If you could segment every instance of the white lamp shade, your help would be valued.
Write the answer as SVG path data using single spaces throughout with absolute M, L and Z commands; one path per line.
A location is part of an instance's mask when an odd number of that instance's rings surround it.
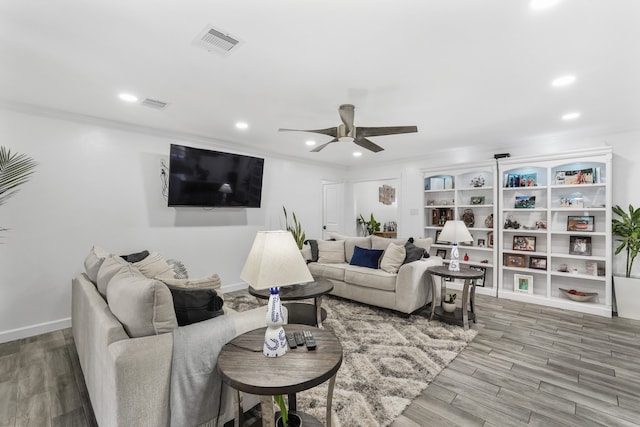
M 438 237 L 438 242 L 448 242 L 452 243 L 465 242 L 472 242 L 474 241 L 464 222 L 460 220 L 450 220 L 445 223 L 442 231 Z
M 280 230 L 276 231 L 258 231 L 240 276 L 241 279 L 257 290 L 309 282 L 314 280 L 296 243 L 289 231 Z

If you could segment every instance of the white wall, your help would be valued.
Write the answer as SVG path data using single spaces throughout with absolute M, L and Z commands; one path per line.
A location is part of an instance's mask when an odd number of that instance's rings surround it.
M 384 224 L 391 221 L 398 222 L 398 195 L 400 194 L 399 183 L 399 179 L 386 179 L 382 180 L 373 180 L 353 183 L 353 211 L 347 218 L 347 222 L 346 226 L 352 226 L 356 224 L 356 219 L 361 215 L 368 221 L 372 213 L 376 221 L 381 222 L 380 231 L 383 231 Z M 386 184 L 396 189 L 396 199 L 391 205 L 386 205 L 379 201 L 379 188 Z
M 69 326 L 71 278 L 83 270 L 82 262 L 92 245 L 96 244 L 119 255 L 147 249 L 157 251 L 167 258 L 179 259 L 185 263 L 192 278 L 218 272 L 225 286 L 241 283 L 239 274 L 257 229 L 284 229 L 282 205 L 295 212 L 310 238 L 321 238 L 322 214 L 322 180 L 343 181 L 345 172 L 341 169 L 264 156 L 257 153 L 238 153 L 265 157 L 262 204 L 260 209 L 228 209 L 168 208 L 161 192 L 160 160 L 168 161 L 169 145 L 174 143 L 228 151 L 234 151 L 214 144 L 205 145 L 201 142 L 170 138 L 100 125 L 0 110 L 0 144 L 16 152 L 27 154 L 39 162 L 36 173 L 17 195 L 0 208 L 0 227 L 9 228 L 0 241 L 0 342 Z

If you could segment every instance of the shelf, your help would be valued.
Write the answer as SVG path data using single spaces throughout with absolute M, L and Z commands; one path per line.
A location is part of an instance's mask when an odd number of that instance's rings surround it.
M 453 192 L 456 190 L 454 189 L 437 189 L 433 190 L 422 190 L 426 193 L 436 193 L 449 192 Z
M 493 208 L 493 204 L 460 204 L 455 207 L 459 208 Z
M 493 186 L 484 186 L 480 187 L 468 187 L 457 189 L 460 191 L 474 191 L 489 190 L 493 190 Z
M 550 231 L 549 234 L 554 235 L 569 235 L 588 236 L 606 236 L 606 232 L 590 232 L 570 231 Z
M 568 273 L 559 271 L 550 271 L 551 276 L 558 276 L 566 278 L 571 278 L 585 280 L 589 280 L 605 282 L 607 280 L 606 276 L 592 276 L 594 275 Z
M 510 191 L 529 190 L 545 190 L 548 188 L 545 186 L 530 186 L 528 187 L 502 187 L 501 189 L 504 191 Z
M 560 258 L 580 260 L 589 261 L 597 261 L 604 262 L 607 260 L 606 257 L 602 256 L 593 256 L 579 255 L 575 255 L 563 253 L 552 253 L 548 255 L 554 258 Z
M 499 297 L 548 306 L 550 307 L 570 310 L 607 317 L 611 317 L 611 306 L 606 304 L 591 302 L 580 302 L 569 300 L 568 298 L 548 297 L 541 295 L 521 293 L 500 289 L 498 295 Z
M 533 208 L 503 208 L 503 212 L 524 212 L 522 213 L 529 212 L 538 212 L 547 211 L 547 208 L 541 207 L 537 207 Z
M 552 212 L 565 212 L 569 213 L 574 212 L 603 212 L 607 211 L 607 209 L 602 207 L 584 207 L 582 208 L 550 208 L 549 210 Z
M 588 188 L 596 188 L 600 187 L 602 188 L 606 187 L 607 183 L 596 183 L 594 184 L 582 184 L 556 185 L 554 184 L 549 187 L 552 189 L 563 189 L 570 188 L 568 189 Z
M 455 205 L 451 204 L 447 205 L 425 205 L 425 208 L 449 208 L 454 209 L 455 207 Z
M 547 234 L 547 230 L 543 229 L 525 229 L 522 228 L 518 229 L 503 229 L 503 232 L 508 233 L 512 232 L 522 234 L 526 233 L 537 234 Z

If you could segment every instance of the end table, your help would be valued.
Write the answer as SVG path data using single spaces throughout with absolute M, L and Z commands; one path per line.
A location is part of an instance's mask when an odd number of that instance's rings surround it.
M 433 276 L 440 276 L 441 285 L 440 305 L 436 307 L 435 295 L 437 290 L 435 277 L 432 279 L 432 303 L 430 319 L 433 319 L 435 314 L 441 320 L 450 323 L 461 325 L 465 329 L 469 329 L 469 320 L 476 322 L 474 305 L 475 295 L 475 283 L 477 279 L 483 276 L 483 273 L 477 270 L 461 267 L 459 271 L 450 271 L 447 266 L 434 266 L 426 269 Z M 462 302 L 461 310 L 457 308 L 453 313 L 448 313 L 443 310 L 442 303 L 445 300 L 446 286 L 444 278 L 459 279 L 464 279 Z M 467 306 L 467 300 L 469 303 L 469 309 Z

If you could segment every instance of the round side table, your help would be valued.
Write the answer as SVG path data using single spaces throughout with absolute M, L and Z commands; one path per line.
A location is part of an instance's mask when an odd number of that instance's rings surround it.
M 433 295 L 430 319 L 434 319 L 434 314 L 439 319 L 446 322 L 460 325 L 467 329 L 469 328 L 469 320 L 476 321 L 474 305 L 475 295 L 475 281 L 484 275 L 481 271 L 461 267 L 459 271 L 450 271 L 447 266 L 434 266 L 426 269 L 433 276 L 439 276 L 441 285 L 440 305 L 436 307 L 435 297 L 436 293 L 436 281 L 434 277 L 432 281 L 432 295 Z M 446 286 L 444 278 L 459 279 L 464 279 L 462 302 L 461 310 L 457 308 L 453 313 L 448 313 L 443 310 L 442 303 L 445 300 Z M 467 308 L 467 300 L 470 304 Z

